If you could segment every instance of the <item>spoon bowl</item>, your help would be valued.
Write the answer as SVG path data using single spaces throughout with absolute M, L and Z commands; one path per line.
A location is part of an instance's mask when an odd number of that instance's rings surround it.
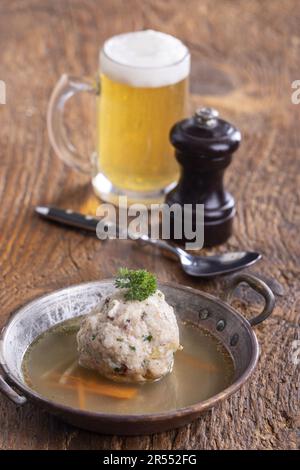
M 204 278 L 208 278 L 231 273 L 248 267 L 261 259 L 262 255 L 257 252 L 244 251 L 223 253 L 218 255 L 205 256 L 193 255 L 181 248 L 170 244 L 163 240 L 152 239 L 145 234 L 143 234 L 138 240 L 138 241 L 153 245 L 163 250 L 166 250 L 174 254 L 178 258 L 182 268 L 185 273 L 191 276 Z
M 256 252 L 248 252 L 243 251 L 239 252 L 235 252 L 205 257 L 193 255 L 181 255 L 180 260 L 182 268 L 188 275 L 199 277 L 213 277 L 219 275 L 230 273 L 240 270 L 253 264 L 261 258 L 260 254 Z

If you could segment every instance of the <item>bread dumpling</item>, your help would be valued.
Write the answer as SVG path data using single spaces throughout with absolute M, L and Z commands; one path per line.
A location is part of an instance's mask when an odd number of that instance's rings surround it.
M 173 308 L 166 302 L 164 294 L 158 289 L 144 300 L 126 300 L 122 289 L 117 289 L 114 293 L 106 298 L 93 313 L 84 318 L 77 336 L 80 365 L 97 371 L 102 375 L 108 378 L 119 381 L 136 382 L 154 381 L 160 379 L 172 370 L 174 359 L 174 354 L 180 347 L 178 326 Z

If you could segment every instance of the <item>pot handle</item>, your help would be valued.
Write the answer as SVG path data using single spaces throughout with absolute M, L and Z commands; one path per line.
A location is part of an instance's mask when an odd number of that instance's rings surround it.
M 23 405 L 27 400 L 25 396 L 20 395 L 14 390 L 8 384 L 0 374 L 0 391 L 8 398 L 13 402 L 18 405 Z
M 229 303 L 231 302 L 232 296 L 235 289 L 240 283 L 247 283 L 250 287 L 261 295 L 262 295 L 265 301 L 265 305 L 263 311 L 258 315 L 252 319 L 248 320 L 251 326 L 254 326 L 262 322 L 269 317 L 273 310 L 275 305 L 275 299 L 274 295 L 272 291 L 267 285 L 267 284 L 255 276 L 248 274 L 241 273 L 233 277 L 229 284 L 228 289 L 225 296 L 225 300 Z

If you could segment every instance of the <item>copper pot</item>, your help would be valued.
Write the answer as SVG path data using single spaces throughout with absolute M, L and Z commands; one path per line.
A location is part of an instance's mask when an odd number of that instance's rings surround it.
M 160 284 L 160 289 L 165 293 L 166 299 L 173 306 L 179 319 L 191 322 L 206 330 L 219 339 L 231 355 L 235 369 L 233 383 L 221 392 L 206 400 L 184 408 L 161 413 L 134 415 L 117 415 L 105 413 L 84 411 L 66 406 L 42 397 L 25 383 L 22 373 L 22 359 L 27 348 L 37 336 L 56 324 L 69 318 L 88 313 L 98 303 L 100 298 L 107 295 L 113 289 L 113 280 L 86 283 L 65 288 L 44 296 L 26 305 L 13 314 L 1 334 L 0 351 L 1 370 L 0 381 L 0 390 L 17 405 L 22 405 L 29 400 L 47 411 L 76 426 L 93 431 L 107 434 L 130 435 L 149 434 L 182 426 L 197 418 L 203 413 L 238 390 L 249 378 L 256 366 L 259 355 L 259 348 L 256 336 L 252 327 L 263 321 L 271 314 L 275 302 L 273 293 L 265 283 L 252 275 L 238 274 L 232 280 L 225 297 L 227 302 L 201 291 L 174 284 Z M 250 320 L 245 319 L 242 315 L 230 306 L 228 302 L 235 287 L 243 281 L 264 297 L 265 305 L 262 313 Z

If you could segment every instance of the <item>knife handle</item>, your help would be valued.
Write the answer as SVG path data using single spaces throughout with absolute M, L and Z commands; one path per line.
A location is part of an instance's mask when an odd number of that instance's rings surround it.
M 92 232 L 96 233 L 96 228 L 99 220 L 92 216 L 83 214 L 77 213 L 69 209 L 65 210 L 53 207 L 48 207 L 46 208 L 38 208 L 36 209 L 39 214 L 40 215 L 45 218 L 56 222 L 62 224 L 86 230 Z

